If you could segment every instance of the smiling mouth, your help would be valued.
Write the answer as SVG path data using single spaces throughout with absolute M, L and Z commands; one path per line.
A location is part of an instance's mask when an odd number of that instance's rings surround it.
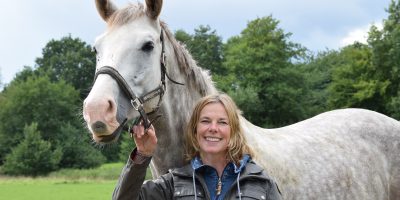
M 206 142 L 207 141 L 216 142 L 223 140 L 221 138 L 211 137 L 205 137 Z

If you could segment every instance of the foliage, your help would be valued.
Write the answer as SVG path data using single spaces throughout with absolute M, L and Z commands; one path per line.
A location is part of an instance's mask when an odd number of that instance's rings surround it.
M 27 81 L 28 79 L 29 78 L 40 75 L 34 70 L 34 69 L 28 66 L 24 66 L 23 70 L 17 73 L 15 77 L 10 84 L 15 84 Z
M 306 84 L 305 85 L 309 92 L 305 94 L 305 101 L 303 104 L 305 109 L 306 115 L 305 117 L 308 118 L 318 114 L 329 110 L 328 105 L 328 88 L 332 81 L 332 70 L 337 63 L 339 52 L 331 50 L 326 50 L 328 51 L 320 52 L 315 55 L 311 55 L 307 58 L 303 64 L 299 66 L 300 72 L 304 76 Z
M 227 93 L 235 100 L 235 102 L 237 105 L 242 111 L 249 121 L 254 122 L 259 121 L 258 116 L 262 116 L 263 106 L 258 96 L 257 92 L 255 88 L 247 87 L 249 88 L 244 88 L 240 90 L 237 90 L 234 92 Z
M 301 103 L 306 89 L 300 86 L 305 85 L 303 76 L 299 72 L 299 68 L 292 62 L 303 55 L 304 50 L 300 45 L 287 41 L 291 34 L 286 34 L 283 30 L 278 28 L 278 21 L 269 16 L 251 21 L 245 30 L 238 36 L 229 39 L 226 45 L 224 54 L 225 58 L 224 66 L 235 76 L 236 81 L 227 85 L 233 86 L 227 91 L 231 94 L 243 90 L 253 91 L 257 96 L 262 106 L 255 116 L 249 116 L 245 113 L 251 113 L 242 108 L 246 117 L 254 119 L 253 123 L 263 126 L 267 125 L 280 126 L 286 124 L 295 122 L 303 118 L 304 112 Z
M 355 43 L 343 48 L 337 52 L 337 57 L 334 59 L 335 63 L 331 70 L 332 74 L 332 81 L 329 86 L 328 93 L 328 109 L 351 107 L 356 107 L 369 109 L 400 119 L 400 110 L 398 106 L 400 101 L 399 91 L 400 89 L 400 62 L 399 58 L 400 54 L 400 19 L 400 9 L 399 2 L 392 1 L 388 8 L 389 15 L 388 19 L 384 21 L 383 31 L 374 26 L 371 27 L 368 38 L 368 44 Z
M 182 43 L 187 46 L 193 38 L 193 36 L 181 29 L 180 29 L 176 31 L 175 31 L 174 35 L 176 40 L 181 42 Z
M 63 80 L 70 84 L 79 91 L 81 99 L 85 98 L 88 93 L 88 88 L 92 85 L 96 63 L 96 58 L 91 46 L 87 44 L 78 38 L 72 38 L 71 35 L 63 38 L 60 40 L 52 40 L 46 44 L 42 51 L 42 57 L 36 59 L 36 63 L 38 67 L 38 71 L 41 75 L 45 74 L 49 76 L 51 81 L 55 82 L 58 81 Z
M 380 82 L 386 82 L 386 87 L 382 92 L 382 99 L 378 102 L 384 109 L 380 112 L 393 116 L 400 116 L 399 108 L 395 106 L 399 100 L 400 82 L 400 32 L 400 1 L 396 1 L 392 0 L 387 11 L 389 15 L 388 19 L 384 20 L 383 30 L 378 30 L 374 25 L 371 29 L 368 38 L 368 42 L 372 49 L 373 56 L 372 57 L 372 62 L 376 70 L 374 78 Z
M 7 155 L 6 160 L 2 168 L 2 171 L 7 174 L 16 175 L 29 175 L 34 176 L 43 175 L 48 173 L 56 169 L 62 155 L 61 149 L 52 150 L 50 142 L 45 141 L 41 138 L 40 133 L 37 129 L 37 123 L 33 123 L 29 126 L 25 126 L 24 131 L 25 136 L 24 140 L 15 147 L 10 154 Z
M 118 141 L 108 144 L 104 144 L 100 146 L 99 147 L 98 149 L 106 159 L 106 162 L 117 162 L 119 161 L 119 157 L 118 155 L 120 151 L 121 147 L 120 141 Z
M 124 132 L 121 136 L 121 143 L 120 147 L 121 147 L 119 154 L 119 161 L 125 163 L 129 157 L 130 154 L 136 146 L 135 143 L 128 133 Z
M 62 126 L 60 132 L 62 136 L 63 134 L 64 139 L 61 145 L 63 153 L 62 161 L 61 159 L 60 163 L 60 167 L 65 168 L 93 168 L 99 166 L 105 162 L 105 157 L 101 154 L 102 153 L 90 145 L 90 137 L 86 134 L 82 134 L 84 131 L 75 127 L 68 123 Z
M 64 137 L 61 133 L 60 129 L 62 125 L 68 122 L 76 126 L 81 126 L 76 115 L 78 98 L 78 92 L 72 87 L 62 81 L 55 83 L 51 83 L 49 78 L 45 77 L 29 77 L 26 82 L 15 82 L 6 88 L 8 89 L 3 93 L 3 97 L 0 102 L 0 121 L 2 122 L 0 125 L 0 161 L 3 161 L 5 155 L 10 152 L 11 147 L 17 145 L 23 138 L 23 125 L 38 122 L 38 129 L 42 134 L 43 139 L 52 143 L 54 148 L 63 142 Z
M 332 82 L 329 88 L 330 93 L 328 102 L 331 108 L 354 107 L 358 107 L 370 109 L 382 112 L 384 108 L 378 107 L 383 104 L 378 104 L 389 83 L 387 80 L 380 80 L 376 75 L 377 69 L 372 63 L 372 52 L 368 46 L 359 43 L 355 43 L 342 49 L 337 60 L 337 64 L 333 70 L 332 77 Z
M 1 67 L 0 70 L 0 92 L 2 90 L 3 86 L 2 76 L 1 71 Z
M 182 30 L 175 31 L 175 36 L 177 40 L 185 44 L 188 50 L 201 67 L 210 70 L 212 74 L 222 75 L 226 74 L 226 70 L 222 66 L 223 53 L 222 49 L 223 45 L 221 37 L 217 35 L 216 30 L 211 30 L 211 26 L 201 26 L 196 29 L 194 35 L 190 35 Z

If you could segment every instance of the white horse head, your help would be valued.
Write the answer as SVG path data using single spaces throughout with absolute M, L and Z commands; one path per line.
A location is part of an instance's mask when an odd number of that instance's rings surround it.
M 155 89 L 160 87 L 162 76 L 162 68 L 161 64 L 162 58 L 162 29 L 158 17 L 160 13 L 162 4 L 162 0 L 154 1 L 146 0 L 146 7 L 140 4 L 134 5 L 118 10 L 116 6 L 110 1 L 98 0 L 96 3 L 99 14 L 107 24 L 107 30 L 97 38 L 94 46 L 97 56 L 97 60 L 96 71 L 101 71 L 106 67 L 115 71 L 123 78 L 133 93 L 137 97 L 142 97 Z M 139 113 L 132 107 L 129 96 L 122 86 L 121 88 L 116 78 L 107 73 L 100 73 L 96 75 L 96 80 L 90 93 L 84 102 L 83 113 L 84 118 L 96 142 L 108 142 L 117 138 L 121 128 L 126 121 L 138 116 Z M 152 98 L 143 103 L 143 111 L 148 112 L 157 108 L 162 94 L 156 94 L 157 97 Z

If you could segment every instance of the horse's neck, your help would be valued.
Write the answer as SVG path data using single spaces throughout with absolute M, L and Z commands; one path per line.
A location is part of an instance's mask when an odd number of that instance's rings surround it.
M 170 52 L 167 62 L 169 76 L 176 81 L 181 82 L 185 85 L 176 85 L 167 79 L 167 89 L 159 112 L 163 115 L 161 120 L 155 124 L 158 140 L 158 148 L 153 158 L 152 169 L 153 177 L 157 177 L 167 172 L 169 169 L 179 167 L 185 164 L 184 149 L 184 132 L 194 106 L 199 98 L 210 93 L 217 92 L 209 76 L 196 66 L 190 66 L 191 68 L 186 70 L 192 70 L 190 76 L 187 75 L 187 71 L 183 70 L 176 58 Z M 189 62 L 195 65 L 195 63 L 190 56 L 184 59 L 189 59 Z M 171 52 L 173 48 L 172 46 L 169 42 L 168 46 Z

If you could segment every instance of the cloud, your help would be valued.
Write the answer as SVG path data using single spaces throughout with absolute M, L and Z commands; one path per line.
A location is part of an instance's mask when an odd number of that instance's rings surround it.
M 370 24 L 362 27 L 355 28 L 349 31 L 345 37 L 340 40 L 340 47 L 343 47 L 352 44 L 357 41 L 358 42 L 365 44 L 367 44 L 368 34 L 371 26 Z M 384 25 L 381 23 L 376 23 L 378 24 L 374 24 L 380 31 Z

